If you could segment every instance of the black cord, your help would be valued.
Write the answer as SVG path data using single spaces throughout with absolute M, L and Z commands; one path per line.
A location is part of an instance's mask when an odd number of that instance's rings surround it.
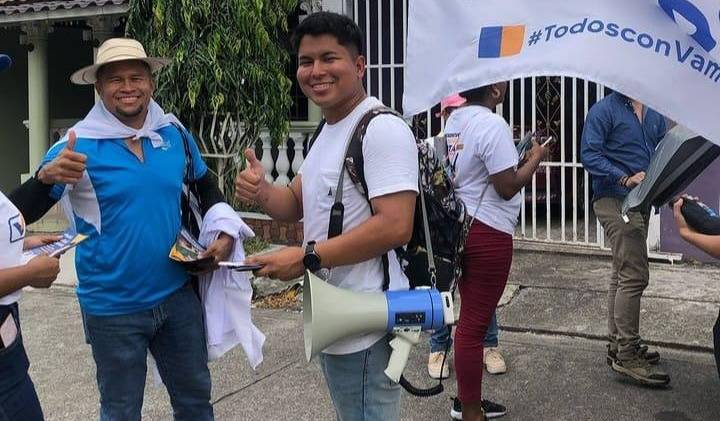
M 409 393 L 415 396 L 422 397 L 428 397 L 438 395 L 444 391 L 444 387 L 441 380 L 438 385 L 427 389 L 420 389 L 415 387 L 403 376 L 401 376 L 400 381 L 400 385 Z
M 409 393 L 414 396 L 421 397 L 429 397 L 437 395 L 443 392 L 444 390 L 442 373 L 446 362 L 450 347 L 450 337 L 446 343 L 446 344 L 442 362 L 441 364 L 440 377 L 438 385 L 425 389 L 420 389 L 412 385 L 403 375 L 400 379 L 400 385 Z M 452 330 L 452 326 L 448 326 L 449 330 L 449 335 L 451 338 Z

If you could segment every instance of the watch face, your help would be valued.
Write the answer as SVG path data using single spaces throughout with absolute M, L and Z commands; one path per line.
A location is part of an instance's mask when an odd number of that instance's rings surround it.
M 307 243 L 305 250 L 305 254 L 303 259 L 303 263 L 304 267 L 312 272 L 315 272 L 321 268 L 320 258 L 315 251 L 315 241 L 311 241 Z
M 309 250 L 303 259 L 303 263 L 306 269 L 311 270 L 309 271 L 314 272 L 320 269 L 320 259 L 318 255 L 314 253 L 314 250 Z

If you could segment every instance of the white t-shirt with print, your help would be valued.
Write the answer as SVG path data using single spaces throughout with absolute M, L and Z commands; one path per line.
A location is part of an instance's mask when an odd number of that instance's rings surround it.
M 0 193 L 0 243 L 2 251 L 0 254 L 0 269 L 5 269 L 23 265 L 23 246 L 25 235 L 25 222 L 22 216 L 18 210 L 8 199 L 4 194 Z M 4 296 L 0 296 L 0 305 L 8 305 L 17 302 L 21 294 L 19 290 Z
M 446 123 L 445 132 L 449 147 L 448 155 L 454 167 L 455 180 L 458 194 L 465 204 L 469 213 L 485 224 L 498 230 L 513 235 L 523 199 L 519 193 L 509 200 L 505 200 L 499 195 L 490 181 L 489 176 L 517 166 L 519 157 L 513 141 L 510 128 L 503 118 L 484 106 L 471 105 L 460 108 L 453 112 Z M 480 198 L 487 185 L 489 185 L 480 204 Z
M 347 143 L 358 121 L 369 110 L 382 106 L 381 102 L 372 96 L 364 100 L 345 118 L 334 124 L 326 124 L 317 138 L 301 167 L 304 222 L 304 242 L 327 240 L 330 210 L 333 204 Z M 364 172 L 370 199 L 389 194 L 405 191 L 418 192 L 418 168 L 417 147 L 412 132 L 403 120 L 393 115 L 381 115 L 373 118 L 368 127 L 362 144 L 364 163 Z M 381 258 L 377 257 L 357 264 L 332 268 L 329 283 L 335 286 L 353 291 L 370 292 L 382 292 L 383 270 Z M 345 172 L 343 183 L 344 220 L 343 234 L 371 218 L 371 211 L 367 201 Z M 323 352 L 340 355 L 354 353 L 368 348 L 385 335 L 379 332 L 346 338 L 328 347 Z M 410 285 L 400 267 L 394 251 L 389 252 L 390 290 L 407 289 Z

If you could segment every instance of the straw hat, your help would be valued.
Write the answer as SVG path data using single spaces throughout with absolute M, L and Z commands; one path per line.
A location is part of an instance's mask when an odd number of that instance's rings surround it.
M 11 58 L 7 55 L 3 54 L 0 54 L 0 71 L 1 71 L 5 70 L 11 66 L 12 62 Z
M 84 67 L 78 70 L 71 75 L 71 80 L 74 84 L 83 85 L 95 84 L 97 71 L 103 65 L 114 62 L 130 60 L 137 60 L 142 61 L 148 64 L 153 74 L 172 61 L 171 60 L 162 58 L 148 57 L 142 45 L 138 41 L 128 38 L 113 38 L 105 41 L 98 49 L 96 63 L 93 65 Z

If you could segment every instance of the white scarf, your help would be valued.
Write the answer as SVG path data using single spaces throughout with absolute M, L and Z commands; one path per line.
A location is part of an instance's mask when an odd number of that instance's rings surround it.
M 162 108 L 152 99 L 151 99 L 148 105 L 147 115 L 142 128 L 136 129 L 127 126 L 115 117 L 104 105 L 102 101 L 98 101 L 84 119 L 77 123 L 72 128 L 78 138 L 101 139 L 116 139 L 137 138 L 146 137 L 150 139 L 151 143 L 154 148 L 163 147 L 165 143 L 161 136 L 156 132 L 160 129 L 174 123 L 184 127 L 174 114 L 166 114 Z
M 148 111 L 142 128 L 136 129 L 127 126 L 115 117 L 104 105 L 102 101 L 97 102 L 83 120 L 79 121 L 71 128 L 78 138 L 95 139 L 121 139 L 146 137 L 150 139 L 153 148 L 161 148 L 165 146 L 165 141 L 156 131 L 173 123 L 185 128 L 175 115 L 166 113 L 152 98 L 148 105 Z M 76 231 L 71 204 L 67 193 L 74 188 L 69 184 L 59 202 L 67 217 L 71 231 Z M 66 134 L 60 142 L 68 140 Z M 101 227 L 97 226 L 98 232 Z

